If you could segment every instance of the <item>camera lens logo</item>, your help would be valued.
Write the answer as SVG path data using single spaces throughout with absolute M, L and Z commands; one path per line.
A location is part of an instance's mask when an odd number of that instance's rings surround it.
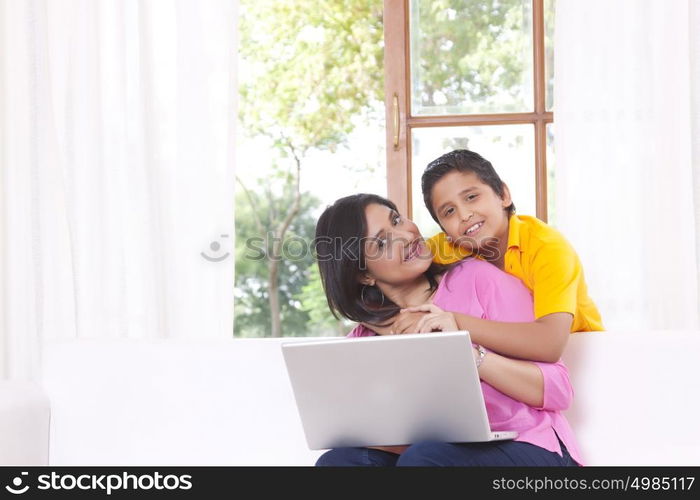
M 220 262 L 226 259 L 230 255 L 227 251 L 224 255 L 218 257 L 214 256 L 210 256 L 203 252 L 199 254 L 205 259 L 211 262 Z M 214 252 L 218 252 L 221 248 L 221 244 L 217 241 L 213 241 L 208 247 Z M 222 234 L 220 238 L 228 238 L 229 234 Z
M 23 481 L 23 477 L 17 476 L 12 481 L 12 486 L 5 486 L 7 491 L 13 494 L 23 494 L 29 489 L 29 485 L 25 485 L 24 487 L 21 487 Z M 27 476 L 29 472 L 21 472 L 21 476 Z

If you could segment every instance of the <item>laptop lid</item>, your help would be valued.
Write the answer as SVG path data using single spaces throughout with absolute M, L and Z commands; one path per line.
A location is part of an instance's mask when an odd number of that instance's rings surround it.
M 488 441 L 492 439 L 479 379 L 472 353 L 469 333 L 465 331 L 438 333 L 327 339 L 304 342 L 282 343 L 283 353 L 309 449 L 321 449 L 349 446 L 388 446 L 409 444 L 425 440 L 452 442 Z

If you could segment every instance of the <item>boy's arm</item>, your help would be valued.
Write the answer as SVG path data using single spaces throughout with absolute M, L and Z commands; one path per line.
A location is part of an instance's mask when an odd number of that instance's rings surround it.
M 485 347 L 508 357 L 554 363 L 560 359 L 568 341 L 573 317 L 570 313 L 552 313 L 530 322 L 515 323 L 494 321 L 477 318 L 458 313 L 454 313 L 457 324 L 460 329 L 469 331 L 472 341 Z
M 557 362 L 561 357 L 569 338 L 573 316 L 569 313 L 552 313 L 537 319 L 533 322 L 504 322 L 488 320 L 453 312 L 458 328 L 469 331 L 473 342 L 508 357 L 551 363 Z M 423 306 L 405 309 L 394 323 L 394 333 L 399 334 L 416 332 L 416 325 L 425 312 L 420 311 Z M 386 334 L 390 332 L 391 328 L 387 328 Z
M 545 243 L 532 257 L 532 291 L 534 302 L 534 321 L 517 321 L 518 313 L 509 302 L 507 283 L 503 280 L 493 279 L 486 283 L 485 296 L 482 303 L 489 313 L 487 317 L 496 318 L 501 321 L 496 321 L 455 314 L 459 328 L 469 331 L 474 342 L 481 343 L 486 347 L 506 356 L 551 363 L 557 362 L 561 357 L 569 338 L 577 305 L 580 282 L 583 278 L 582 266 L 574 250 L 563 237 L 558 241 Z M 497 309 L 489 312 L 490 306 L 498 305 Z

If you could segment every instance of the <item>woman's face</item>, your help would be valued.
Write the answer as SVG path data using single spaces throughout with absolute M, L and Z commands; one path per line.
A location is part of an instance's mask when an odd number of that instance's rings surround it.
M 375 281 L 379 285 L 398 286 L 413 281 L 428 269 L 432 260 L 432 256 L 417 227 L 413 222 L 400 216 L 397 212 L 384 205 L 373 203 L 366 207 L 365 214 L 368 231 L 364 242 L 366 273 L 369 277 L 367 284 L 373 285 Z

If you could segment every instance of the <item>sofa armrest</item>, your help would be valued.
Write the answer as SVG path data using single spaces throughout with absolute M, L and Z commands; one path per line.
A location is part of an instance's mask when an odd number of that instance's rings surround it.
M 0 465 L 48 465 L 50 410 L 49 399 L 40 387 L 34 383 L 15 381 L 0 381 L 0 448 Z

